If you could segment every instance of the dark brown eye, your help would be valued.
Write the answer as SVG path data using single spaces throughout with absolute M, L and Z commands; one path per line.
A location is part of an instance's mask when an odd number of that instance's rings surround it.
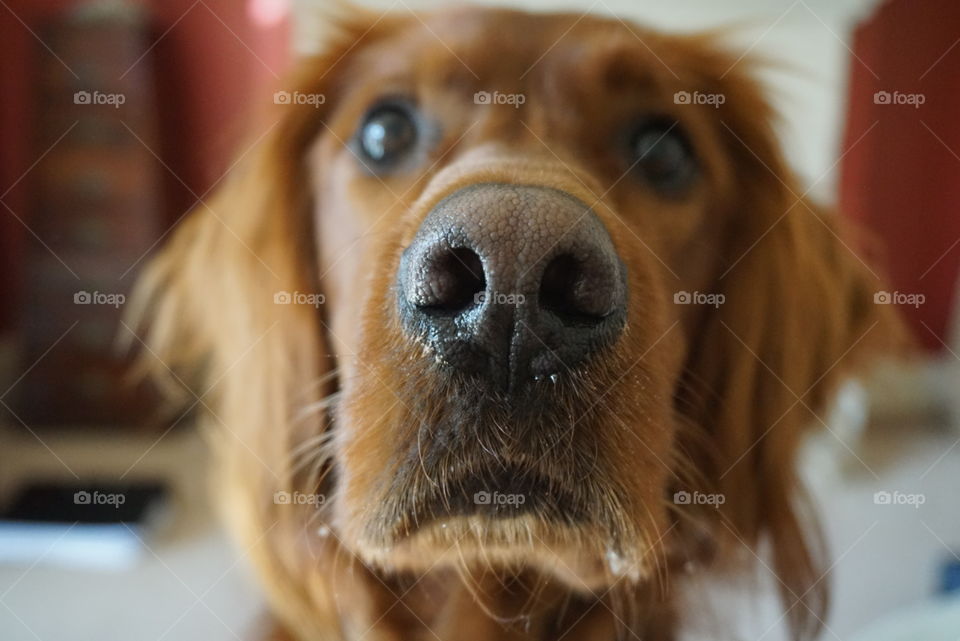
M 361 157 L 375 170 L 386 170 L 401 160 L 415 147 L 418 136 L 417 125 L 409 107 L 397 104 L 386 104 L 375 108 L 369 112 L 362 123 L 357 135 L 357 143 Z
M 645 182 L 658 191 L 670 195 L 679 195 L 692 185 L 698 174 L 698 164 L 688 141 L 677 123 L 669 120 L 655 119 L 644 123 L 634 132 L 630 145 L 631 161 Z

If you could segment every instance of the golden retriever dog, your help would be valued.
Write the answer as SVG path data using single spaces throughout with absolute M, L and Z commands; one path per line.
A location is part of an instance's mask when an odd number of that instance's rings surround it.
M 344 11 L 322 53 L 301 63 L 272 111 L 274 125 L 210 201 L 189 216 L 151 265 L 140 290 L 140 315 L 156 370 L 186 372 L 201 399 L 216 458 L 215 492 L 240 546 L 255 562 L 281 637 L 301 640 L 675 640 L 689 613 L 679 606 L 685 576 L 732 570 L 762 553 L 775 578 L 794 639 L 816 637 L 827 605 L 819 533 L 796 480 L 795 457 L 806 427 L 817 427 L 833 381 L 881 341 L 891 323 L 872 302 L 879 283 L 855 252 L 857 240 L 838 218 L 811 204 L 785 163 L 754 70 L 710 36 L 665 35 L 611 18 L 460 7 L 417 14 Z

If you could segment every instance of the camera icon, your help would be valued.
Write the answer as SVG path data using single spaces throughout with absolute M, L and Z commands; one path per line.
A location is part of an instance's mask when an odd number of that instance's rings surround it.
M 292 100 L 291 93 L 286 91 L 281 90 L 275 92 L 273 98 L 275 104 L 291 104 Z
M 874 293 L 874 304 L 891 304 L 892 300 L 892 297 L 890 293 L 885 291 L 879 291 Z
M 680 291 L 673 294 L 675 295 L 673 297 L 674 304 L 679 304 L 686 305 L 691 303 L 692 297 L 690 293 L 685 291 Z
M 92 296 L 89 292 L 85 291 L 79 291 L 74 294 L 74 304 L 80 304 L 84 305 L 92 303 Z
M 474 503 L 477 505 L 487 505 L 491 504 L 491 496 L 490 492 L 486 491 L 480 491 L 474 494 Z
M 474 303 L 478 305 L 483 305 L 487 300 L 487 296 L 486 291 L 481 291 L 474 294 Z
M 76 492 L 73 497 L 75 505 L 87 505 L 91 504 L 91 495 L 89 492 L 81 490 Z
M 877 505 L 890 505 L 892 502 L 892 496 L 890 492 L 886 491 L 879 491 L 874 494 L 874 503 Z
M 479 91 L 474 94 L 474 103 L 480 105 L 486 105 L 491 104 L 492 100 L 490 93 L 486 91 Z
M 884 104 L 891 104 L 892 98 L 890 92 L 884 91 L 879 91 L 874 93 L 873 99 L 874 103 L 879 105 Z
M 286 305 L 291 304 L 292 300 L 292 297 L 290 293 L 286 291 L 279 291 L 274 294 L 274 303 Z
M 675 492 L 673 499 L 674 504 L 679 505 L 687 505 L 691 504 L 692 500 L 691 494 L 684 490 Z
M 280 505 L 284 505 L 291 504 L 292 501 L 290 492 L 280 490 L 274 493 L 273 500 L 274 504 Z
M 679 91 L 674 93 L 673 99 L 675 104 L 691 104 L 692 98 L 690 93 L 686 91 Z
M 92 104 L 92 97 L 90 92 L 86 91 L 78 91 L 74 93 L 73 100 L 75 104 L 81 105 Z

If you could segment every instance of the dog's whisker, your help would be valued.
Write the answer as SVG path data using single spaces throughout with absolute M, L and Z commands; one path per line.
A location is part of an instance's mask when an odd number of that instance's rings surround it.
M 304 422 L 312 419 L 319 415 L 324 416 L 328 414 L 332 408 L 338 404 L 341 398 L 341 392 L 337 391 L 315 402 L 302 406 L 291 420 L 293 425 L 298 425 Z
M 327 430 L 302 440 L 299 444 L 293 447 L 289 455 L 289 459 L 294 462 L 306 455 L 310 455 L 316 450 L 325 446 L 333 439 L 334 435 L 332 431 Z
M 665 535 L 661 531 L 652 512 L 649 507 L 645 505 L 645 509 L 650 528 L 649 532 L 644 530 L 644 557 L 650 556 L 659 595 L 666 595 L 669 589 L 669 575 L 666 571 L 666 565 L 663 561 L 663 552 L 665 544 L 663 540 Z
M 312 488 L 319 486 L 319 480 L 315 477 L 333 458 L 335 454 L 333 450 L 334 446 L 332 433 L 327 432 L 310 439 L 298 447 L 300 451 L 291 456 L 288 465 L 291 476 L 295 477 L 305 469 L 309 469 L 306 486 Z
M 426 423 L 422 423 L 417 427 L 416 438 L 417 452 L 420 468 L 424 476 L 430 483 L 436 487 L 439 487 L 439 485 L 428 472 L 423 453 L 422 440 L 422 433 L 426 427 Z

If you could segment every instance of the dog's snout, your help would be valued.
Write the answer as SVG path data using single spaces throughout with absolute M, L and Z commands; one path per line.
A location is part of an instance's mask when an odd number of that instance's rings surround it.
M 426 217 L 401 260 L 397 284 L 401 320 L 409 339 L 423 341 L 443 365 L 483 378 L 499 390 L 514 390 L 540 380 L 554 380 L 581 364 L 591 354 L 615 341 L 625 324 L 627 288 L 624 267 L 602 222 L 586 204 L 566 193 L 551 188 L 500 184 L 479 184 L 459 190 L 438 203 Z

